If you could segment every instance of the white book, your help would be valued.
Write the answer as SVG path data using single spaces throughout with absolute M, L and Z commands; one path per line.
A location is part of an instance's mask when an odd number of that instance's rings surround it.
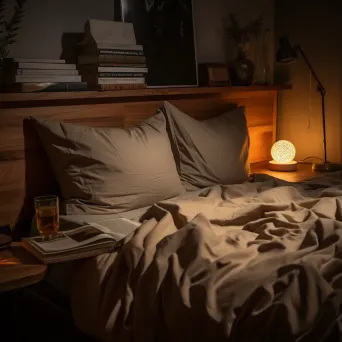
M 20 69 L 54 69 L 52 70 L 59 69 L 76 69 L 76 64 L 72 64 L 52 63 L 48 63 L 28 62 L 20 62 L 18 63 L 17 64 L 17 68 Z
M 143 51 L 143 46 L 141 45 L 127 45 L 117 44 L 103 43 L 99 43 L 98 42 L 97 47 L 100 51 L 101 49 L 118 50 L 124 50 Z
M 60 64 L 64 64 L 66 61 L 62 59 L 40 59 L 22 58 L 8 58 L 14 62 L 21 63 L 47 63 Z
M 63 75 L 78 75 L 78 70 L 74 69 L 17 69 L 16 74 L 17 72 L 17 75 Z
M 108 77 L 102 78 L 101 77 L 96 80 L 98 80 L 98 84 L 144 84 L 145 82 L 145 78 L 112 78 Z
M 81 43 L 77 46 L 83 50 L 89 50 L 93 51 L 100 50 L 126 50 L 139 51 L 143 51 L 143 46 L 141 45 L 130 45 L 126 44 L 106 43 L 98 43 L 92 42 L 88 43 Z
M 148 68 L 126 67 L 98 67 L 98 72 L 112 72 L 131 73 L 146 73 L 148 72 Z
M 37 76 L 31 75 L 16 75 L 15 78 L 15 82 L 18 83 L 39 83 L 52 82 L 81 82 L 81 76 L 79 75 L 65 75 L 61 76 L 55 75 L 35 75 Z
M 84 43 L 95 42 L 98 44 L 106 44 L 129 45 L 136 45 L 136 42 L 133 24 L 125 22 L 121 22 L 110 20 L 88 19 L 85 24 L 84 29 Z

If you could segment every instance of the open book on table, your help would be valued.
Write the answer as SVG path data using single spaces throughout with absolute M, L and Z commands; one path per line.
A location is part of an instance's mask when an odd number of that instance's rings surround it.
M 56 238 L 49 240 L 44 240 L 39 236 L 22 239 L 22 246 L 28 251 L 45 264 L 56 263 L 90 257 L 109 252 L 114 249 L 116 242 L 120 240 L 127 235 L 136 229 L 140 224 L 134 221 L 122 218 L 118 218 L 97 223 L 91 223 L 71 230 L 59 232 Z

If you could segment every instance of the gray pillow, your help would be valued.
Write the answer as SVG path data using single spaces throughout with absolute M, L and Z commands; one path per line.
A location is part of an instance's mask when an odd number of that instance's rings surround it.
M 151 205 L 158 201 L 179 195 L 184 189 L 181 184 L 177 171 L 166 129 L 166 120 L 163 114 L 157 114 L 135 127 L 126 129 L 118 128 L 94 128 L 53 121 L 49 121 L 31 117 L 32 122 L 47 153 L 52 167 L 64 198 L 64 210 L 66 214 L 101 214 L 118 213 Z
M 187 190 L 208 187 L 217 184 L 232 184 L 241 183 L 248 180 L 250 172 L 250 167 L 248 159 L 249 147 L 249 137 L 245 112 L 243 107 L 233 109 L 228 112 L 216 117 L 203 121 L 199 121 L 187 115 L 168 102 L 164 102 L 163 110 L 168 120 L 168 129 L 173 151 L 182 183 Z

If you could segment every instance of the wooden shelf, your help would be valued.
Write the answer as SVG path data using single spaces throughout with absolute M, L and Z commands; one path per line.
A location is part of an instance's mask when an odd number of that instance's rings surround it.
M 6 103 L 26 101 L 52 101 L 71 100 L 75 101 L 83 99 L 104 100 L 108 100 L 112 99 L 117 101 L 121 98 L 124 98 L 126 102 L 129 98 L 156 97 L 189 96 L 208 94 L 218 94 L 236 92 L 259 91 L 281 90 L 286 89 L 291 89 L 292 85 L 270 85 L 268 86 L 256 85 L 240 87 L 235 86 L 221 87 L 196 87 L 174 88 L 150 88 L 135 90 L 100 91 L 59 92 L 48 92 L 26 93 L 0 93 L 0 103 L 2 107 Z

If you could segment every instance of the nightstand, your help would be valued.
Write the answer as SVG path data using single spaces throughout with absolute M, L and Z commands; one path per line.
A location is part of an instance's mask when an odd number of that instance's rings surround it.
M 20 243 L 12 243 L 11 248 L 0 251 L 0 293 L 3 292 L 13 290 L 37 283 L 43 279 L 47 269 L 47 266 L 41 263 L 22 247 L 21 247 Z
M 22 290 L 26 287 L 39 282 L 43 279 L 47 269 L 46 265 L 42 264 L 37 260 L 18 243 L 12 243 L 10 247 L 0 251 L 0 305 L 1 337 L 5 341 L 19 341 L 17 334 L 19 330 L 18 313 L 19 304 L 22 296 Z M 37 315 L 37 320 L 39 320 Z
M 325 173 L 312 172 L 312 164 L 306 164 L 298 163 L 296 171 L 284 172 L 273 171 L 269 170 L 268 165 L 268 161 L 263 161 L 265 162 L 255 163 L 251 164 L 251 169 L 252 173 L 261 173 L 269 175 L 276 178 L 282 179 L 289 182 L 298 182 L 321 176 Z

